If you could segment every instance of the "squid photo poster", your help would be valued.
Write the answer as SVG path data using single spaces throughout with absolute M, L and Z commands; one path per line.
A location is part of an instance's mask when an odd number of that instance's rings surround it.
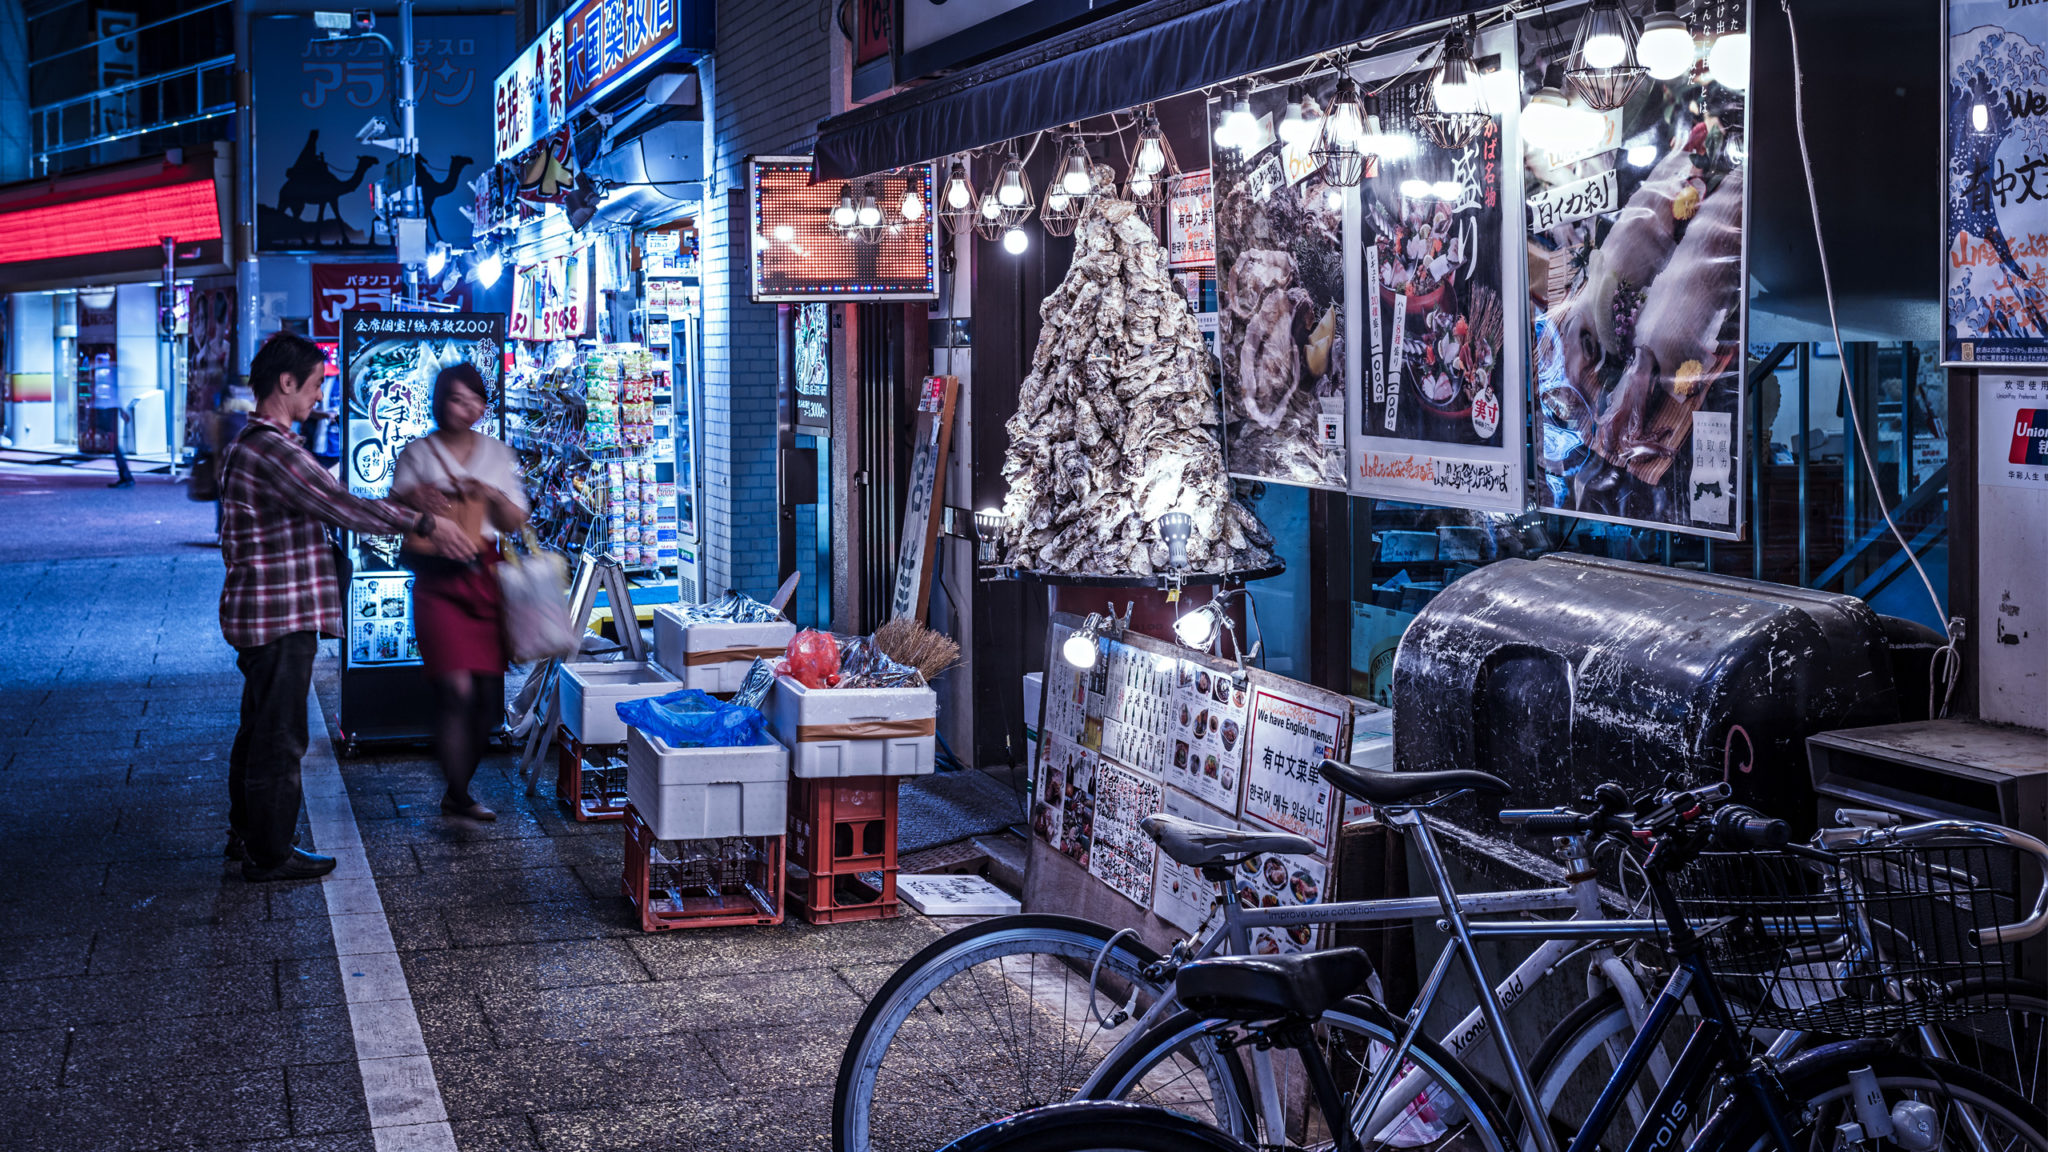
M 1412 70 L 1412 54 L 1362 70 L 1361 88 L 1376 92 L 1383 144 L 1360 190 L 1356 237 L 1360 302 L 1353 310 L 1355 396 L 1350 489 L 1354 494 L 1440 505 L 1520 512 L 1526 505 L 1523 475 L 1522 337 L 1516 300 L 1519 269 L 1504 257 L 1518 237 L 1519 169 L 1503 152 L 1512 109 L 1498 110 L 1469 141 L 1434 141 L 1418 119 L 1428 95 L 1428 72 Z M 1512 53 L 1513 33 L 1505 27 L 1482 39 L 1478 51 Z
M 1276 482 L 1336 489 L 1345 488 L 1344 304 L 1346 283 L 1342 233 L 1346 196 L 1310 158 L 1308 142 L 1282 138 L 1274 129 L 1285 120 L 1287 87 L 1271 87 L 1251 95 L 1255 125 L 1238 147 L 1212 144 L 1213 240 L 1216 260 L 1227 467 L 1232 474 Z M 1335 86 L 1334 73 L 1303 82 L 1324 107 Z M 1220 124 L 1225 105 L 1211 103 L 1212 123 Z
M 1944 361 L 1951 364 L 2048 365 L 2048 173 L 2048 61 L 2048 8 L 2012 5 L 2005 0 L 1950 0 L 1947 6 L 1947 39 L 1944 306 Z
M 1745 307 L 1747 7 L 1739 0 L 1679 4 L 1700 48 L 1696 63 L 1667 81 L 1644 77 L 1614 110 L 1553 119 L 1532 139 L 1524 109 L 1526 248 L 1540 504 L 1555 513 L 1729 539 L 1742 535 Z M 1520 23 L 1525 87 L 1532 92 L 1541 84 L 1558 33 L 1529 19 Z M 1651 11 L 1647 0 L 1630 0 L 1629 9 L 1639 20 Z

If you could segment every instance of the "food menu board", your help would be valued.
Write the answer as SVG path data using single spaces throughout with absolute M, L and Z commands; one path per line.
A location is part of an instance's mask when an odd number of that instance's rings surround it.
M 418 649 L 412 623 L 411 600 L 413 577 L 409 574 L 354 577 L 350 582 L 351 612 L 348 625 L 349 661 L 353 664 L 396 664 L 418 661 Z
M 1260 858 L 1234 878 L 1233 896 L 1255 908 L 1317 903 L 1325 897 L 1335 793 L 1314 771 L 1323 756 L 1346 747 L 1356 701 L 1260 671 L 1249 671 L 1140 635 L 1100 643 L 1095 667 L 1079 671 L 1060 657 L 1074 620 L 1062 616 L 1051 628 L 1040 724 L 1040 759 L 1032 789 L 1032 823 L 1037 836 L 1122 895 L 1186 931 L 1195 932 L 1214 909 L 1214 884 L 1160 854 L 1139 822 L 1160 811 L 1214 826 L 1276 828 L 1309 837 L 1321 850 L 1317 857 Z M 1253 945 L 1263 954 L 1304 950 L 1315 945 L 1315 933 L 1305 929 L 1263 931 Z

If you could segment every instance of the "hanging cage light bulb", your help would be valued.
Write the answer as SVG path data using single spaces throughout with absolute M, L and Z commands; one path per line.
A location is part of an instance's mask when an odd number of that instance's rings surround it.
M 1221 119 L 1214 135 L 1215 142 L 1220 146 L 1241 152 L 1250 152 L 1259 145 L 1260 130 L 1250 107 L 1251 86 L 1247 81 L 1226 92 Z
M 1468 16 L 1465 26 L 1452 28 L 1446 35 L 1437 65 L 1431 75 L 1422 107 L 1415 116 L 1418 126 L 1436 147 L 1447 150 L 1463 149 L 1478 138 L 1491 119 L 1476 65 L 1471 56 L 1471 44 L 1477 33 L 1476 18 Z
M 1028 235 L 1020 225 L 1012 225 L 1005 230 L 1002 236 L 1002 243 L 1006 252 L 1012 255 L 1020 255 L 1026 251 L 1029 245 Z
M 1707 58 L 1708 68 L 1714 79 L 1727 88 L 1737 91 L 1745 91 L 1748 85 L 1750 70 L 1749 35 L 1745 32 L 1729 32 L 1719 35 L 1709 50 Z
M 1085 198 L 1093 194 L 1093 180 L 1092 167 L 1085 143 L 1073 128 L 1061 141 L 1058 163 L 1054 181 L 1060 191 L 1073 198 Z
M 1581 18 L 1573 47 L 1573 65 L 1565 73 L 1570 88 L 1595 110 L 1606 111 L 1621 107 L 1647 84 L 1649 72 L 1639 61 L 1637 54 L 1638 37 L 1634 22 L 1618 0 L 1595 0 Z
M 944 186 L 938 214 L 941 222 L 952 235 L 963 235 L 975 225 L 976 197 L 967 174 L 966 164 L 957 161 L 951 164 L 948 177 Z
M 1143 109 L 1133 164 L 1134 170 L 1153 176 L 1158 176 L 1168 171 L 1170 156 L 1169 148 L 1155 111 L 1150 104 Z
M 1675 79 L 1691 69 L 1697 58 L 1697 47 L 1685 19 L 1676 13 L 1676 0 L 1656 0 L 1653 13 L 1644 20 L 1637 46 L 1638 59 L 1653 79 L 1664 81 Z
M 865 229 L 874 229 L 882 223 L 883 213 L 878 200 L 871 185 L 864 185 L 858 203 L 856 217 L 858 225 Z
M 1276 133 L 1289 146 L 1296 149 L 1306 149 L 1316 139 L 1322 114 L 1315 106 L 1304 85 L 1297 83 L 1287 87 L 1287 101 Z
M 922 220 L 926 212 L 925 201 L 925 184 L 921 171 L 913 170 L 907 177 L 905 191 L 898 205 L 899 214 L 903 220 L 914 223 Z
M 1316 140 L 1310 151 L 1311 158 L 1323 167 L 1326 179 L 1334 186 L 1355 187 L 1364 177 L 1367 160 L 1368 122 L 1355 81 L 1345 75 L 1339 81 L 1327 114 L 1323 116 Z M 1371 119 L 1376 132 L 1377 120 L 1376 116 Z
M 834 229 L 843 233 L 855 227 L 858 222 L 858 206 L 850 184 L 842 184 L 838 201 L 830 212 L 830 222 Z

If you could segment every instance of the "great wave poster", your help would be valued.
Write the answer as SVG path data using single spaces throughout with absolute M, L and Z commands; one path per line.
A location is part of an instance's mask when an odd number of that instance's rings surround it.
M 2048 365 L 2048 5 L 2014 5 L 2005 0 L 1952 0 L 1948 5 L 1946 144 L 1945 361 L 1956 364 L 1980 363 Z

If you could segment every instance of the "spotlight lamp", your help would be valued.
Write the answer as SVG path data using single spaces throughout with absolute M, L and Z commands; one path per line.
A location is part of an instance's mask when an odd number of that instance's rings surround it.
M 1464 28 L 1455 27 L 1446 34 L 1438 64 L 1432 72 L 1422 107 L 1414 117 L 1422 131 L 1436 147 L 1447 150 L 1463 149 L 1477 139 L 1491 119 L 1477 68 L 1471 56 L 1471 43 L 1477 34 L 1477 19 L 1468 15 Z
M 1697 60 L 1697 46 L 1685 19 L 1676 13 L 1676 0 L 1655 0 L 1654 10 L 1643 22 L 1637 46 L 1638 59 L 1653 79 L 1664 81 L 1675 79 L 1689 71 Z
M 1248 651 L 1241 644 L 1234 623 L 1226 610 L 1227 603 L 1235 597 L 1243 600 L 1251 628 L 1262 632 L 1258 625 L 1255 603 L 1247 587 L 1217 592 L 1209 601 L 1192 609 L 1178 618 L 1173 625 L 1176 638 L 1183 646 L 1203 652 L 1213 651 L 1221 635 L 1228 635 L 1231 640 L 1232 655 L 1242 675 L 1247 660 L 1256 661 L 1260 658 L 1263 641 L 1255 642 Z
M 975 225 L 977 197 L 968 177 L 966 165 L 958 160 L 950 165 L 950 171 L 942 191 L 938 212 L 940 220 L 948 232 L 956 236 L 966 234 Z
M 976 512 L 973 520 L 978 547 L 978 562 L 985 566 L 993 566 L 998 562 L 1000 549 L 1007 529 L 1007 516 L 1002 510 L 991 507 Z
M 1178 510 L 1168 512 L 1160 517 L 1158 523 L 1161 539 L 1168 547 L 1168 568 L 1177 571 L 1185 569 L 1188 563 L 1187 548 L 1193 526 L 1193 519 L 1190 514 Z
M 1648 83 L 1649 72 L 1637 57 L 1638 34 L 1633 20 L 1621 6 L 1620 0 L 1594 0 L 1580 20 L 1573 47 L 1573 65 L 1564 72 L 1571 89 L 1596 111 L 1608 111 L 1622 106 Z
M 1092 669 L 1098 661 L 1101 640 L 1105 638 L 1114 640 L 1124 635 L 1134 604 L 1128 603 L 1121 618 L 1112 610 L 1108 613 L 1089 613 L 1080 628 L 1076 630 L 1063 642 L 1061 650 L 1062 658 L 1074 668 L 1085 671 Z
M 1365 175 L 1368 139 L 1378 135 L 1377 116 L 1367 116 L 1356 83 L 1348 75 L 1339 80 L 1329 111 L 1324 117 L 1310 153 L 1312 160 L 1321 165 L 1330 184 L 1341 187 L 1357 186 Z

